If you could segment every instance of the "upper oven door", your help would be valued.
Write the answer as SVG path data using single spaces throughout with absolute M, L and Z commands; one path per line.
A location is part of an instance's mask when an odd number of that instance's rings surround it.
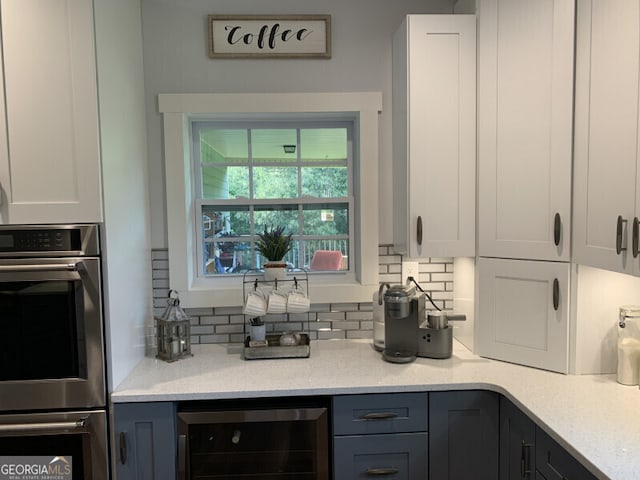
M 105 386 L 103 360 L 102 310 L 99 259 L 95 257 L 67 257 L 63 258 L 18 259 L 0 259 L 0 337 L 4 343 L 0 351 L 0 411 L 105 406 Z

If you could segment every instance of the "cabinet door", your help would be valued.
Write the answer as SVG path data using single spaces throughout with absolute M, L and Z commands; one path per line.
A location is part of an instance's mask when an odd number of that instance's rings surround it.
M 2 0 L 0 4 L 3 63 L 4 93 L 0 107 L 0 158 L 1 222 L 6 223 L 101 222 L 101 201 L 96 77 L 92 2 L 84 0 Z
M 479 256 L 547 260 L 569 260 L 572 144 L 574 0 L 537 1 L 519 0 L 478 0 L 479 27 L 478 40 L 478 96 Z
M 114 420 L 114 443 L 115 447 L 114 456 L 115 469 L 118 480 L 155 479 L 160 480 L 176 477 L 176 443 L 175 408 L 173 403 L 169 402 L 149 403 L 115 404 L 113 408 Z
M 592 474 L 570 454 L 539 427 L 536 427 L 536 468 L 539 473 L 538 478 L 543 478 L 547 480 L 594 480 L 597 478 Z
M 477 353 L 482 356 L 564 373 L 568 372 L 569 264 L 564 263 L 480 258 L 478 262 L 478 314 L 476 318 L 478 336 Z
M 458 392 L 438 392 L 429 394 L 429 478 L 434 479 L 465 480 L 471 479 L 482 480 L 495 480 L 498 476 L 498 440 L 499 404 L 498 395 L 492 392 L 482 391 L 460 391 Z
M 412 257 L 473 256 L 475 252 L 475 99 L 475 16 L 463 15 L 410 15 L 394 37 L 393 54 L 394 241 L 395 251 Z
M 620 272 L 632 273 L 632 262 L 630 236 L 633 219 L 637 185 L 639 64 L 640 46 L 640 3 L 636 0 L 612 0 L 604 2 L 588 0 L 578 0 L 577 7 L 576 91 L 575 133 L 574 232 L 573 259 L 578 263 Z
M 535 476 L 535 423 L 507 399 L 501 396 L 500 401 L 500 480 L 513 480 L 520 479 L 533 480 Z
M 427 454 L 428 442 L 427 433 L 406 433 L 395 434 L 340 436 L 334 438 L 334 480 L 350 480 L 362 478 L 391 478 L 401 480 L 425 480 L 428 474 L 427 463 Z

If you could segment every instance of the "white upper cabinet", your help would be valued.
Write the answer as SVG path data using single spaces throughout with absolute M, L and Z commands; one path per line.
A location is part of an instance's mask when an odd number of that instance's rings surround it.
M 0 96 L 0 223 L 32 223 L 93 222 L 102 220 L 101 202 L 97 95 L 92 2 L 84 0 L 1 0 L 0 5 L 2 61 L 0 74 L 4 81 L 4 96 Z
M 619 272 L 632 273 L 638 270 L 637 247 L 637 219 L 640 215 L 640 190 L 638 186 L 639 112 L 638 106 L 640 55 L 640 3 L 636 0 L 609 0 L 605 1 L 579 0 L 577 16 L 575 143 L 574 188 L 574 232 L 573 257 L 575 262 Z
M 396 252 L 410 257 L 473 256 L 475 252 L 475 217 L 476 69 L 475 64 L 476 52 L 475 15 L 411 15 L 407 17 L 393 38 L 393 108 L 394 248 Z
M 478 98 L 479 256 L 564 261 L 570 260 L 570 230 L 573 88 L 574 4 L 573 0 L 508 0 L 478 0 L 479 29 L 478 38 Z

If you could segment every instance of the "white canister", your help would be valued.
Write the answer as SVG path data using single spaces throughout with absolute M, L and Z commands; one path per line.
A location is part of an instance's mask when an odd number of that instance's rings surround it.
M 622 384 L 627 385 L 638 385 L 640 373 L 640 306 L 621 306 L 619 313 L 618 344 L 617 381 Z

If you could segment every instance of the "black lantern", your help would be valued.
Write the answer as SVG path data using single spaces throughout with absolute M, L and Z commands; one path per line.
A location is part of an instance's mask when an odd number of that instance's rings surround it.
M 155 317 L 156 321 L 157 348 L 158 350 L 156 357 L 168 362 L 172 362 L 188 356 L 192 356 L 190 345 L 190 318 L 179 305 L 180 303 L 178 292 L 174 290 L 170 290 L 168 296 L 168 305 L 164 313 L 159 317 Z

